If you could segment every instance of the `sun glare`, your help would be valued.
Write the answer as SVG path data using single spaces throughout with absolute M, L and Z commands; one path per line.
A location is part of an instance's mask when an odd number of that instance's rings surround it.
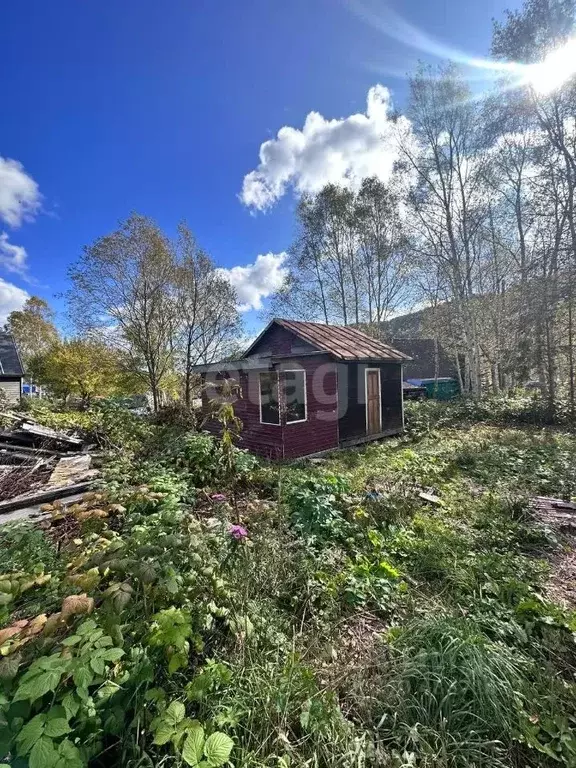
M 576 73 L 576 37 L 570 39 L 566 43 L 550 52 L 542 62 L 525 67 L 524 73 L 525 83 L 531 85 L 536 92 L 543 94 L 549 93 L 560 87 L 572 76 Z

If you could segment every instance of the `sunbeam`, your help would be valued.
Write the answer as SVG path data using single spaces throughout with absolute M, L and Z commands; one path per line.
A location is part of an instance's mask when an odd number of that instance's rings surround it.
M 531 87 L 537 93 L 544 95 L 552 92 L 561 86 L 576 73 L 576 36 L 547 54 L 541 62 L 530 64 L 515 62 L 506 62 L 472 55 L 433 38 L 429 34 L 413 25 L 390 8 L 381 6 L 376 10 L 373 5 L 365 0 L 346 0 L 350 9 L 372 27 L 412 49 L 441 60 L 454 62 L 468 69 L 466 76 L 469 81 L 483 81 L 507 78 L 506 88 Z

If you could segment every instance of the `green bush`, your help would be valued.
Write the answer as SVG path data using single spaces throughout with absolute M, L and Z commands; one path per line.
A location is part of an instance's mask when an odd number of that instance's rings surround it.
M 227 463 L 228 456 L 224 453 L 222 442 L 208 433 L 187 433 L 179 438 L 171 448 L 171 456 L 177 467 L 186 472 L 192 485 L 198 488 L 208 487 L 215 488 L 221 483 L 234 478 L 235 483 L 244 483 L 250 480 L 252 474 L 258 465 L 258 460 L 252 454 L 232 446 L 231 452 L 232 475 L 230 475 Z
M 554 413 L 550 413 L 549 407 L 538 394 L 520 390 L 500 395 L 488 395 L 481 398 L 461 397 L 445 402 L 435 400 L 409 401 L 405 403 L 406 431 L 411 435 L 418 435 L 448 427 L 458 427 L 464 424 L 481 422 L 505 426 L 524 425 L 522 426 L 570 425 L 570 412 L 567 403 L 560 401 L 556 406 Z
M 287 483 L 284 500 L 287 506 L 295 528 L 312 542 L 318 542 L 336 537 L 344 537 L 348 535 L 350 527 L 343 514 L 344 497 L 350 490 L 350 486 L 347 480 L 342 476 L 329 473 L 321 475 L 295 473 L 294 478 Z

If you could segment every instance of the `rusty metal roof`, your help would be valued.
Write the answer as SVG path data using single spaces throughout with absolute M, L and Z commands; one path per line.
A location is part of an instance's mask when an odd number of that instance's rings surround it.
M 375 360 L 379 359 L 396 362 L 410 360 L 409 356 L 380 341 L 353 327 L 328 325 L 320 323 L 297 321 L 282 319 L 274 319 L 273 323 L 276 323 L 290 331 L 305 341 L 340 360 Z

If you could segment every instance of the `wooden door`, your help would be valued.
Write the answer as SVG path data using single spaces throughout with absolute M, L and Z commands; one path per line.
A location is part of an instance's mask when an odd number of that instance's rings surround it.
M 366 414 L 367 434 L 369 435 L 381 432 L 381 402 L 380 379 L 380 372 L 378 369 L 366 370 Z

